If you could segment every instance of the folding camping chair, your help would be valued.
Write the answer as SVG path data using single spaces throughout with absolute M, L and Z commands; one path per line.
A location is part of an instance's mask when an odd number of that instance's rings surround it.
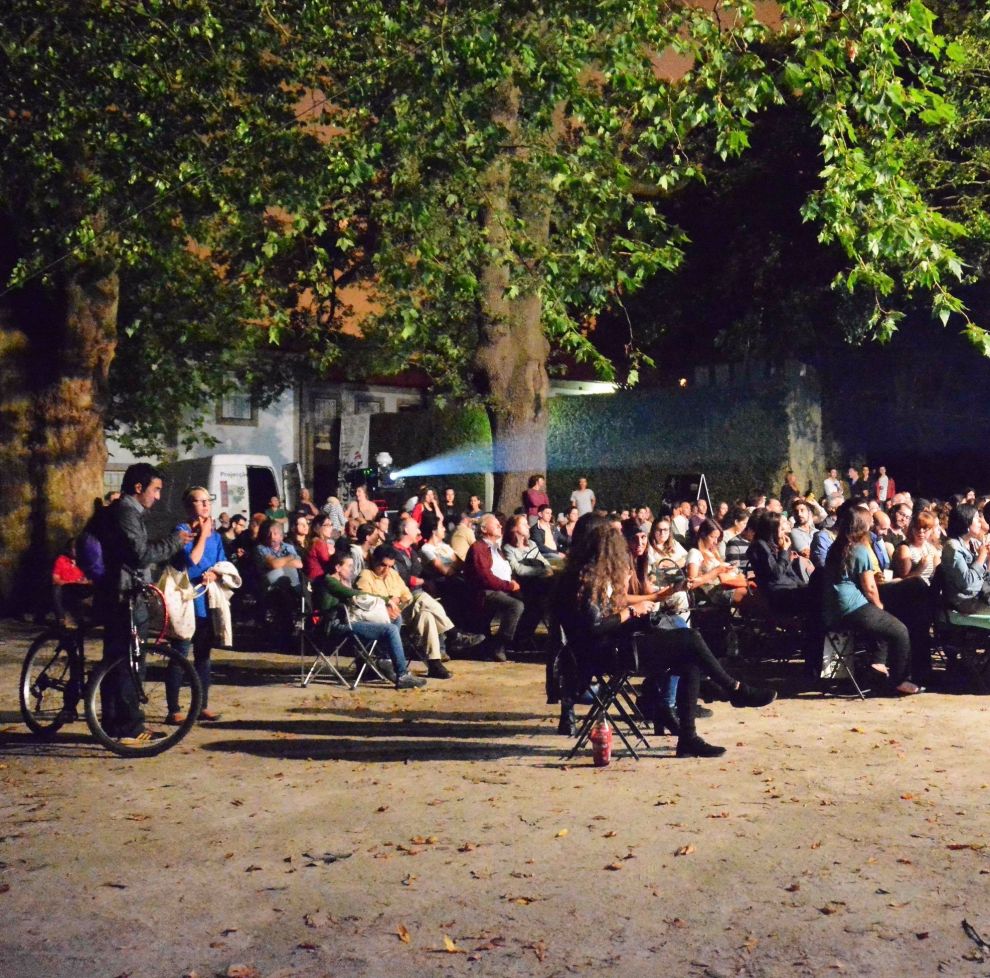
M 379 665 L 375 653 L 378 640 L 365 641 L 352 630 L 350 613 L 346 605 L 340 604 L 336 610 L 328 612 L 311 612 L 307 616 L 300 634 L 300 684 L 303 689 L 322 674 L 352 690 L 356 689 L 368 671 L 383 682 L 392 683 Z M 340 670 L 340 654 L 351 655 L 355 672 L 353 680 L 349 680 Z M 312 660 L 307 668 L 307 662 L 312 655 Z
M 871 690 L 861 687 L 856 675 L 857 658 L 866 651 L 865 641 L 855 631 L 841 628 L 825 628 L 822 660 L 821 679 L 827 682 L 836 682 L 843 679 L 848 679 L 854 688 L 856 694 L 862 701 Z
M 578 729 L 576 742 L 566 756 L 570 760 L 587 743 L 596 724 L 605 718 L 609 721 L 631 755 L 638 760 L 639 756 L 627 733 L 647 751 L 651 746 L 640 727 L 647 721 L 638 707 L 635 692 L 631 684 L 632 677 L 639 674 L 639 663 L 635 640 L 629 648 L 591 649 L 581 643 L 569 641 L 565 631 L 554 629 L 560 633 L 560 648 L 555 652 L 562 699 L 567 703 L 589 703 L 589 709 Z

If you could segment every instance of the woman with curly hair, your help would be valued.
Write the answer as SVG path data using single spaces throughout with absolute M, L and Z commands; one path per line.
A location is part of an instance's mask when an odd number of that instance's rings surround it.
M 699 634 L 689 629 L 651 630 L 647 623 L 653 604 L 630 598 L 632 567 L 626 543 L 621 533 L 609 525 L 591 525 L 580 537 L 568 559 L 556 596 L 558 616 L 567 638 L 576 646 L 577 656 L 593 660 L 597 654 L 632 643 L 635 638 L 648 685 L 656 694 L 659 681 L 670 671 L 678 675 L 677 710 L 679 725 L 677 757 L 714 757 L 723 755 L 725 748 L 706 743 L 696 733 L 695 708 L 702 674 L 724 690 L 734 707 L 764 706 L 776 699 L 774 690 L 753 688 L 736 680 L 724 670 Z M 650 697 L 657 704 L 659 696 Z

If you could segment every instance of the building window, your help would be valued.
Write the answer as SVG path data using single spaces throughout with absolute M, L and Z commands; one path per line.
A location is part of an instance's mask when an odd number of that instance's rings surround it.
M 216 419 L 218 424 L 257 426 L 258 420 L 257 406 L 250 393 L 239 391 L 232 391 L 222 396 L 217 406 Z
M 384 412 L 384 399 L 375 397 L 365 396 L 360 395 L 355 397 L 354 406 L 354 414 L 376 414 Z

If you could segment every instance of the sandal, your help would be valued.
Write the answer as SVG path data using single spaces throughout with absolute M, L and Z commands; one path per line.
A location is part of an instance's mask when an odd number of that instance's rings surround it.
M 170 726 L 179 726 L 186 721 L 187 715 L 180 712 L 175 712 L 168 715 L 165 721 L 166 724 Z
M 222 714 L 213 712 L 206 709 L 200 710 L 199 718 L 200 722 L 216 722 L 222 718 Z

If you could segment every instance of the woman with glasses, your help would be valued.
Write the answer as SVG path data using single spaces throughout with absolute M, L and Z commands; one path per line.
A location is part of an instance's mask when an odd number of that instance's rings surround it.
M 661 517 L 654 520 L 649 533 L 647 552 L 648 569 L 652 577 L 656 577 L 660 567 L 670 567 L 683 568 L 687 557 L 687 551 L 673 536 L 671 521 L 670 517 Z
M 193 534 L 193 538 L 173 560 L 173 566 L 187 571 L 191 585 L 206 585 L 216 580 L 214 566 L 227 559 L 221 534 L 216 530 L 211 513 L 211 495 L 205 487 L 194 486 L 187 489 L 182 497 L 188 520 L 178 525 L 177 530 Z M 221 716 L 208 708 L 211 676 L 210 656 L 214 639 L 214 632 L 205 592 L 195 598 L 195 631 L 191 639 L 173 639 L 171 644 L 175 651 L 187 659 L 191 649 L 194 657 L 194 664 L 202 689 L 202 706 L 200 712 L 200 721 L 217 721 Z M 180 705 L 181 672 L 169 668 L 165 682 L 169 725 L 178 725 L 186 721 Z

